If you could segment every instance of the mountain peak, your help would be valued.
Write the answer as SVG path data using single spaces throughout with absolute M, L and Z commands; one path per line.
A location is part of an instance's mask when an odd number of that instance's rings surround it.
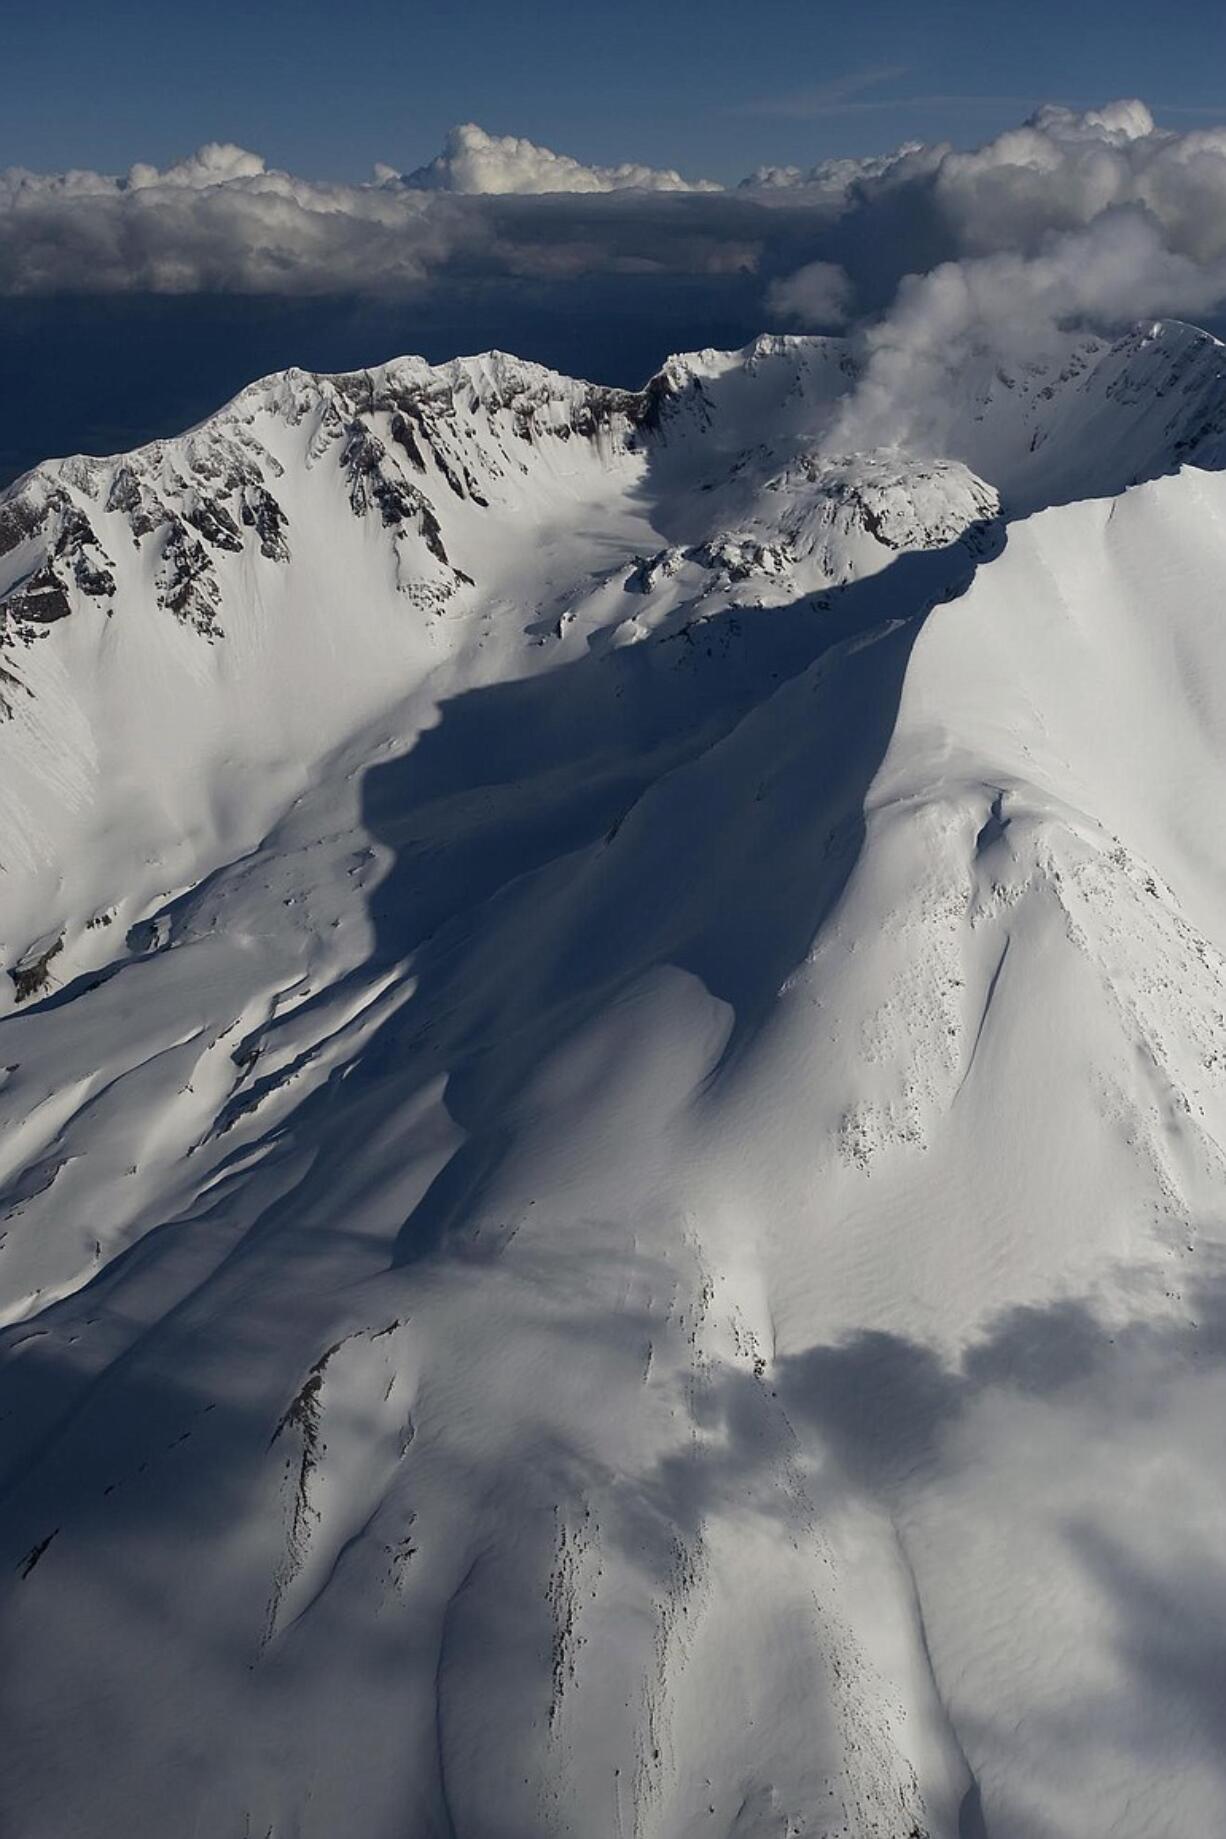
M 845 340 L 774 337 L 671 359 L 641 392 L 602 389 L 499 354 L 263 379 L 192 431 L 123 456 L 49 461 L 0 498 L 0 1353 L 11 1403 L 0 1415 L 10 1752 L 55 1763 L 4 1778 L 9 1825 L 23 1834 L 212 1832 L 775 1838 L 780 1831 L 953 1839 L 990 1827 L 1137 1838 L 1215 1831 L 1221 1792 L 1213 1583 L 1226 1491 L 1205 1439 L 1220 1415 L 1226 983 L 1226 667 L 1219 616 L 1226 543 L 1223 348 L 1165 322 L 1010 367 L 973 352 L 912 444 L 844 445 L 873 380 L 871 355 Z M 1205 1611 L 1213 1664 L 1172 1681 L 1172 1605 Z M 1074 1768 L 1059 1707 L 1088 1707 Z

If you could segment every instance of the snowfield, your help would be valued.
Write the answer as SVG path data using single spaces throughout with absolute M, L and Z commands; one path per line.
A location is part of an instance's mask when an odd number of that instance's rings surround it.
M 5 1742 L 0 1827 L 37 1839 L 1185 1839 L 1221 1831 L 1226 1745 L 1226 349 L 1193 327 L 1163 321 L 1115 341 L 1071 337 L 1044 362 L 960 377 L 939 452 L 846 451 L 860 377 L 850 344 L 783 336 L 675 359 L 639 394 L 587 386 L 504 356 L 265 379 L 192 433 L 121 458 L 50 461 L 0 499 L 0 1507 Z

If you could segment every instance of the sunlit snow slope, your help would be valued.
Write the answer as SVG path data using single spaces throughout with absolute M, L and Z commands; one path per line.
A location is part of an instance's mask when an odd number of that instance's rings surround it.
M 1190 327 L 1163 323 L 1113 343 L 1082 338 L 1045 366 L 965 378 L 941 455 L 838 452 L 839 407 L 858 383 L 850 346 L 805 338 L 674 359 L 641 395 L 598 389 L 501 356 L 260 382 L 192 434 L 121 459 L 50 462 L 0 498 L 0 1356 L 1 1830 L 30 1839 L 1191 1839 L 1221 1831 L 1226 1771 L 1226 603 L 1226 351 Z

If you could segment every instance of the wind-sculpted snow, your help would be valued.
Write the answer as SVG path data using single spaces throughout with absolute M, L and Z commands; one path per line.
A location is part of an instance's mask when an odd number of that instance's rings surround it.
M 121 458 L 49 461 L 0 499 L 3 1002 L 0 1024 L 0 1546 L 7 1745 L 2 1824 L 20 1834 L 662 1838 L 1177 1838 L 1214 1831 L 1221 1800 L 1226 1239 L 1221 1218 L 1226 1107 L 1226 670 L 1219 605 L 1226 541 L 1221 346 L 1188 326 L 1156 324 L 1114 341 L 1072 337 L 1015 373 L 969 361 L 926 448 L 845 444 L 865 367 L 841 341 L 779 338 L 675 359 L 640 393 L 584 385 L 503 356 L 264 380 L 192 433 Z

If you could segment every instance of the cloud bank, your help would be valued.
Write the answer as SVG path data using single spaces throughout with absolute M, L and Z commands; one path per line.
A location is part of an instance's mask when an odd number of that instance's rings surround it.
M 635 163 L 595 167 L 520 138 L 491 136 L 471 123 L 454 129 L 437 158 L 407 176 L 383 164 L 368 184 L 330 184 L 268 169 L 259 154 L 216 143 L 163 170 L 141 163 L 119 178 L 89 171 L 0 173 L 0 294 L 100 292 L 379 293 L 418 289 L 458 276 L 560 276 L 599 272 L 760 273 L 776 314 L 802 324 L 810 313 L 846 310 L 854 294 L 862 313 L 880 312 L 908 276 L 998 253 L 1036 259 L 1063 235 L 1139 213 L 1168 254 L 1208 273 L 1226 252 L 1226 128 L 1174 133 L 1158 129 L 1143 103 L 1128 100 L 1080 115 L 1053 106 L 973 151 L 909 144 L 888 155 L 823 162 L 811 169 L 765 166 L 731 189 Z
M 1131 99 L 1080 114 L 1052 106 L 974 150 L 910 143 L 887 155 L 826 161 L 807 169 L 765 166 L 731 188 L 634 163 L 603 168 L 469 123 L 452 130 L 439 156 L 409 175 L 382 164 L 367 184 L 331 184 L 269 169 L 259 155 L 230 144 L 211 144 L 165 170 L 141 163 L 120 177 L 85 171 L 0 173 L 0 296 L 17 301 L 104 295 L 363 299 L 408 302 L 510 297 L 507 288 L 564 303 L 570 286 L 583 281 L 585 314 L 600 284 L 658 299 L 660 289 L 701 288 L 705 301 L 748 300 L 758 321 L 823 332 L 850 326 L 866 357 L 865 382 L 848 409 L 846 437 L 860 446 L 920 433 L 948 373 L 970 350 L 1015 358 L 1039 349 L 1067 324 L 1112 327 L 1157 314 L 1208 316 L 1226 302 L 1226 127 L 1179 133 L 1157 127 L 1145 104 Z

